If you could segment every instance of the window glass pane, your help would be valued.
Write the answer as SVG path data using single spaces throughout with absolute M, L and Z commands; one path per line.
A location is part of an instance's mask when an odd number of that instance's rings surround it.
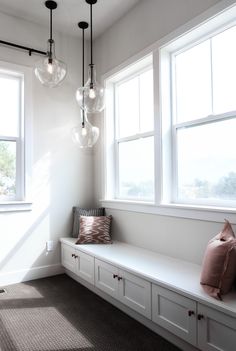
M 139 127 L 139 83 L 138 76 L 132 79 L 117 86 L 117 105 L 118 119 L 119 137 L 124 137 L 138 133 Z
M 236 71 L 236 44 L 235 46 L 236 38 L 236 27 L 233 27 L 215 36 L 212 40 L 212 53 L 213 75 L 213 92 L 214 114 L 223 113 L 229 111 L 236 110 L 236 97 L 235 93 Z
M 155 199 L 154 198 L 154 137 L 148 137 L 132 141 L 125 142 L 119 143 L 119 197 L 126 199 L 151 200 Z
M 201 118 L 211 114 L 211 65 L 210 44 L 210 40 L 208 40 L 176 56 L 175 62 L 176 76 L 176 106 L 177 122 L 182 122 Z
M 178 144 L 178 195 L 179 199 L 204 199 L 213 200 L 217 199 L 228 200 L 236 200 L 236 140 L 235 136 L 236 124 L 236 119 L 227 120 L 178 130 L 177 136 Z
M 140 75 L 140 132 L 145 132 L 154 130 L 153 106 L 153 70 L 150 70 Z
M 20 80 L 16 78 L 10 76 L 0 75 L 0 94 L 1 98 L 0 111 L 0 135 L 9 136 L 17 136 L 18 132 L 18 124 L 20 109 Z
M 14 199 L 16 195 L 16 142 L 2 141 L 0 141 L 0 200 Z

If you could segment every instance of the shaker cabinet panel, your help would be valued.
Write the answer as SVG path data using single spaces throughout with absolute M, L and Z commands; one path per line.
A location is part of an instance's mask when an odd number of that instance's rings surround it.
M 76 273 L 82 278 L 92 284 L 94 284 L 94 257 L 91 256 L 79 251 L 77 251 L 76 254 L 76 262 L 75 260 L 76 268 Z
M 61 249 L 61 253 L 62 265 L 67 269 L 78 275 L 80 277 L 92 284 L 94 284 L 94 257 L 91 256 L 82 252 L 81 251 L 71 247 L 71 246 L 64 244 L 62 244 Z
M 73 272 L 75 272 L 75 258 L 74 260 L 75 250 L 71 247 L 67 245 L 63 244 L 62 243 L 61 250 L 61 255 L 62 265 L 69 270 Z
M 159 325 L 165 328 L 174 334 L 189 342 L 194 345 L 196 345 L 196 332 L 197 328 L 196 311 L 196 302 L 192 300 L 174 292 L 169 290 L 153 284 L 152 287 L 152 320 Z
M 198 324 L 198 346 L 201 350 L 206 351 L 232 351 L 236 350 L 236 323 L 235 318 L 232 317 L 208 307 L 198 303 L 198 313 L 199 317 Z
M 151 283 L 134 275 L 129 273 L 122 270 L 119 274 L 121 278 L 119 284 L 119 298 L 121 302 L 148 318 L 151 319 Z
M 118 270 L 115 266 L 111 265 L 99 260 L 95 259 L 95 286 L 97 287 L 106 293 L 116 298 L 118 297 L 118 279 L 117 281 L 118 274 Z
M 150 319 L 151 317 L 151 283 L 125 271 L 105 262 L 95 259 L 95 284 L 98 288 L 117 299 L 127 306 L 145 316 Z

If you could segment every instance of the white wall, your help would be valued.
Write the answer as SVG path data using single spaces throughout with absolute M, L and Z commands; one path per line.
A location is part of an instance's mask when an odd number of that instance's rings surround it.
M 95 51 L 96 56 L 95 59 L 99 73 L 104 74 L 155 42 L 215 4 L 220 1 L 214 0 L 143 0 L 132 10 L 124 17 L 116 23 L 104 34 L 96 40 Z M 178 218 L 115 210 L 107 210 L 107 213 L 112 214 L 114 218 L 113 229 L 113 234 L 114 238 L 120 240 L 179 258 L 197 263 L 201 263 L 203 254 L 208 240 L 219 232 L 222 227 L 222 223 L 211 222 Z M 103 137 L 100 141 L 95 149 L 95 157 L 94 162 L 96 197 L 97 203 L 102 197 L 102 151 Z M 102 117 L 96 119 L 102 128 L 103 121 Z
M 7 283 L 51 273 L 58 271 L 60 260 L 60 247 L 57 240 L 61 237 L 69 235 L 71 230 L 71 210 L 73 205 L 90 206 L 93 198 L 92 163 L 92 153 L 82 153 L 73 143 L 71 139 L 71 128 L 79 122 L 79 109 L 75 100 L 75 91 L 81 81 L 80 73 L 81 67 L 81 43 L 79 39 L 66 36 L 57 33 L 55 36 L 57 57 L 65 61 L 68 66 L 68 75 L 63 85 L 53 89 L 44 88 L 33 76 L 33 116 L 32 171 L 33 175 L 32 184 L 32 189 L 33 210 L 29 212 L 0 213 L 0 286 Z M 46 42 L 48 38 L 48 29 L 0 13 L 0 39 L 10 41 L 41 50 L 46 50 Z M 32 67 L 39 56 L 29 57 L 27 53 L 0 46 L 0 61 L 7 61 Z M 45 246 L 48 239 L 55 241 L 55 250 L 51 253 L 46 254 Z

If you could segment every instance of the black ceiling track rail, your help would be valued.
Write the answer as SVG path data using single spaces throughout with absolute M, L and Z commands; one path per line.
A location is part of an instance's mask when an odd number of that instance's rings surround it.
M 31 48 L 24 46 L 9 42 L 1 40 L 0 39 L 0 44 L 23 50 L 28 51 L 30 57 L 32 54 L 33 53 L 43 55 L 47 55 L 47 53 L 43 51 L 37 50 L 33 48 Z

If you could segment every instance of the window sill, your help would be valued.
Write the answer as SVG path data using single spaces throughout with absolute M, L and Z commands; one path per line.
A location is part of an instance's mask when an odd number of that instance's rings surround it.
M 27 211 L 31 211 L 32 209 L 32 202 L 20 201 L 10 201 L 8 202 L 0 202 L 0 212 L 10 212 Z
M 229 220 L 232 224 L 236 224 L 236 213 L 235 209 L 231 208 L 210 207 L 204 206 L 197 206 L 177 204 L 163 204 L 157 205 L 153 203 L 140 202 L 136 202 L 120 200 L 101 200 L 102 206 L 110 209 L 114 209 L 135 212 L 145 213 L 150 214 L 154 214 L 166 216 L 171 216 L 181 218 L 202 220 L 207 221 L 220 222 L 224 222 L 224 218 L 225 219 Z

